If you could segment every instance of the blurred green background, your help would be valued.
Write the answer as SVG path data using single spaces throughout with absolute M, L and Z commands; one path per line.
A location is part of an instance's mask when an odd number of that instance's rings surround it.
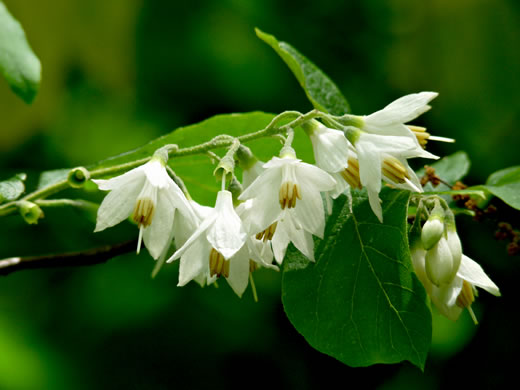
M 130 150 L 177 127 L 199 121 L 215 114 L 259 110 L 276 113 L 290 109 L 305 111 L 311 108 L 295 79 L 277 55 L 253 34 L 256 26 L 294 45 L 336 81 L 358 115 L 373 112 L 401 95 L 424 90 L 439 91 L 433 110 L 415 122 L 437 135 L 457 138 L 457 144 L 429 145 L 432 152 L 444 155 L 463 149 L 469 153 L 473 163 L 468 183 L 481 183 L 495 170 L 519 164 L 520 44 L 520 3 L 515 0 L 434 0 L 284 1 L 194 0 L 189 2 L 129 0 L 48 0 L 4 0 L 6 5 L 23 26 L 33 49 L 42 61 L 43 75 L 40 93 L 31 107 L 12 94 L 4 80 L 0 80 L 0 180 L 22 171 L 29 174 L 29 187 L 34 185 L 39 171 L 87 164 Z M 433 346 L 424 374 L 409 364 L 352 369 L 310 348 L 285 317 L 280 300 L 280 274 L 261 271 L 255 275 L 261 302 L 254 304 L 250 290 L 239 300 L 223 280 L 218 288 L 176 287 L 177 266 L 167 267 L 153 282 L 149 276 L 154 263 L 147 254 L 123 256 L 98 266 L 73 269 L 23 271 L 0 279 L 0 389 L 68 389 L 236 388 L 267 386 L 304 389 L 323 387 L 338 380 L 341 388 L 360 383 L 362 388 L 497 388 L 514 378 L 519 342 L 516 319 L 518 257 L 507 257 L 504 243 L 493 240 L 494 224 L 475 224 L 466 216 L 458 221 L 466 255 L 478 260 L 502 290 L 502 299 L 482 293 L 474 309 L 482 323 L 474 328 L 466 312 L 456 324 L 435 316 Z M 27 226 L 16 216 L 3 218 L 0 230 L 0 258 L 89 248 L 134 237 L 135 228 L 123 225 L 94 236 L 92 219 L 73 210 L 53 210 L 36 226 Z M 505 213 L 513 224 L 519 216 Z

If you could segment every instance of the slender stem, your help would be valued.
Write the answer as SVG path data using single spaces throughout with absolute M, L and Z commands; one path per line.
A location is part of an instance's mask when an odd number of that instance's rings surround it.
M 296 111 L 286 111 L 276 116 L 272 120 L 264 129 L 237 137 L 233 137 L 225 134 L 217 136 L 211 140 L 196 146 L 183 148 L 178 148 L 177 145 L 167 145 L 166 150 L 170 156 L 180 157 L 206 153 L 213 149 L 229 147 L 237 140 L 243 143 L 256 139 L 285 133 L 289 129 L 294 128 L 305 122 L 318 117 L 327 118 L 331 116 L 315 109 L 303 114 Z M 124 172 L 144 164 L 150 160 L 151 156 L 145 158 L 105 168 L 95 169 L 90 172 L 91 178 L 100 178 Z M 43 199 L 47 197 L 70 187 L 69 182 L 65 179 L 43 188 L 28 194 L 19 200 L 31 201 L 38 199 Z M 9 215 L 17 210 L 17 201 L 13 201 L 0 205 L 0 216 Z M 296 118 L 291 121 L 279 127 L 280 122 L 291 119 L 289 118 Z

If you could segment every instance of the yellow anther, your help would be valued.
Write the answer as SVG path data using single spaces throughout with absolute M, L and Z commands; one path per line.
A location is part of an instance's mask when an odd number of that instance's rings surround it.
M 146 227 L 150 225 L 152 221 L 155 211 L 155 205 L 153 201 L 147 197 L 143 199 L 138 199 L 135 206 L 132 216 L 132 219 L 137 223 L 139 227 Z
M 209 258 L 210 276 L 218 275 L 216 276 L 219 277 L 223 274 L 226 278 L 229 277 L 229 270 L 230 262 L 224 258 L 222 254 L 216 251 L 213 247 L 210 252 Z
M 413 132 L 422 148 L 425 148 L 429 138 L 430 138 L 430 133 L 426 132 L 426 128 L 418 126 L 408 125 L 408 128 Z
M 410 177 L 406 169 L 403 165 L 397 158 L 393 157 L 386 157 L 382 164 L 382 171 L 383 175 L 387 177 L 390 180 L 396 183 L 404 183 L 406 178 L 410 179 Z
M 296 200 L 301 198 L 301 192 L 298 184 L 297 184 L 288 181 L 283 183 L 280 187 L 279 196 L 279 202 L 282 209 L 289 208 L 294 208 L 296 204 Z
M 268 228 L 261 232 L 256 235 L 256 239 L 261 240 L 263 240 L 265 242 L 272 239 L 276 230 L 277 224 L 277 222 L 275 222 L 268 227 Z
M 470 283 L 465 280 L 463 280 L 462 288 L 461 291 L 458 296 L 456 302 L 457 306 L 461 307 L 462 308 L 467 308 L 471 306 L 475 299 L 473 291 L 473 288 Z
M 353 158 L 348 158 L 348 167 L 342 171 L 340 173 L 344 180 L 348 183 L 351 188 L 356 188 L 360 189 L 362 188 L 360 180 L 359 169 L 359 162 Z

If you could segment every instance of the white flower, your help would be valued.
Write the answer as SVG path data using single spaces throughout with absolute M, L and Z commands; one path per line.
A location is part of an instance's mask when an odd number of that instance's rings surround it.
M 302 228 L 294 214 L 294 210 L 285 210 L 276 224 L 276 229 L 272 237 L 272 245 L 275 259 L 280 264 L 281 264 L 285 256 L 287 248 L 289 243 L 292 242 L 296 248 L 310 260 L 314 262 L 314 242 L 312 236 L 312 234 Z
M 230 270 L 229 260 L 240 250 L 246 241 L 247 236 L 241 220 L 233 208 L 231 192 L 223 190 L 218 193 L 215 208 L 208 211 L 199 210 L 206 215 L 196 230 L 184 244 L 166 262 L 170 262 L 180 258 L 181 262 L 179 273 L 179 286 L 183 286 L 193 279 L 207 278 L 209 283 L 214 276 L 223 274 L 227 277 Z
M 319 193 L 332 190 L 335 185 L 335 180 L 326 172 L 315 166 L 304 163 L 294 157 L 293 153 L 281 158 L 273 157 L 268 163 L 264 164 L 265 171 L 239 196 L 239 200 L 255 199 L 255 206 L 251 212 L 250 218 L 253 232 L 261 232 L 280 219 L 285 209 L 293 209 L 293 215 L 303 229 L 319 237 L 323 237 L 325 218 L 322 199 Z
M 159 257 L 165 248 L 170 244 L 169 239 L 173 227 L 174 217 L 176 209 L 190 220 L 194 218 L 193 212 L 181 190 L 167 174 L 163 160 L 158 157 L 154 157 L 147 163 L 129 171 L 122 175 L 106 180 L 93 180 L 101 190 L 111 191 L 104 199 L 98 211 L 95 232 L 101 231 L 117 224 L 131 216 L 140 228 L 139 241 L 137 251 L 139 253 L 142 238 L 151 255 L 155 260 Z
M 417 177 L 406 161 L 409 158 L 418 157 L 438 159 L 438 157 L 422 149 L 415 141 L 408 137 L 402 136 L 384 136 L 373 134 L 369 134 L 353 128 L 349 128 L 353 143 L 356 150 L 359 163 L 359 172 L 361 185 L 367 188 L 370 204 L 372 209 L 382 223 L 382 210 L 379 197 L 379 193 L 381 189 L 381 182 L 382 178 L 394 185 L 400 188 L 408 189 L 413 191 L 422 192 L 422 188 Z
M 476 286 L 481 288 L 496 296 L 500 296 L 499 288 L 496 285 L 485 273 L 480 265 L 465 255 L 462 255 L 460 266 L 456 274 L 451 283 L 438 287 L 431 283 L 427 275 L 425 268 L 425 259 L 426 251 L 419 246 L 415 246 L 411 251 L 412 261 L 415 272 L 425 288 L 432 301 L 441 314 L 452 320 L 457 320 L 464 308 L 467 308 L 476 324 L 477 321 L 471 308 L 476 292 Z
M 311 141 L 317 166 L 327 172 L 332 173 L 340 172 L 348 166 L 349 148 L 349 143 L 344 135 L 343 131 L 328 128 L 316 120 L 306 122 L 303 126 Z
M 446 142 L 455 142 L 450 138 L 431 136 L 423 127 L 408 125 L 404 125 L 430 109 L 429 102 L 439 95 L 435 92 L 422 92 L 418 93 L 406 95 L 394 101 L 381 110 L 361 118 L 363 123 L 360 128 L 369 133 L 383 135 L 406 136 L 412 139 L 419 145 L 424 148 L 428 140 L 432 140 Z

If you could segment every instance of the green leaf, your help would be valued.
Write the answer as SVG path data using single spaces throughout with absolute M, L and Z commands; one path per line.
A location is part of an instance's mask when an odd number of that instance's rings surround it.
M 491 175 L 483 187 L 494 195 L 503 200 L 507 204 L 512 207 L 520 210 L 520 166 L 516 166 L 508 168 L 496 172 Z
M 20 173 L 7 180 L 0 182 L 0 204 L 8 201 L 12 201 L 17 199 L 21 196 L 25 189 L 24 181 L 26 180 L 26 173 Z
M 471 164 L 468 155 L 463 151 L 459 151 L 451 155 L 447 156 L 432 164 L 429 165 L 434 168 L 436 173 L 443 181 L 452 185 L 466 176 L 469 171 Z M 425 191 L 447 191 L 452 189 L 444 183 L 440 183 L 437 187 L 433 187 L 430 182 L 424 187 Z M 419 178 L 424 175 L 425 169 L 421 169 L 416 172 Z
M 63 169 L 59 169 L 47 171 L 42 172 L 40 175 L 37 187 L 37 189 L 41 189 L 54 184 L 63 180 L 66 180 L 69 172 L 71 171 L 68 167 Z
M 316 109 L 336 115 L 342 115 L 348 113 L 350 110 L 349 104 L 339 89 L 332 80 L 315 65 L 288 43 L 279 41 L 272 35 L 263 32 L 257 28 L 254 28 L 257 36 L 271 46 L 279 55 L 284 61 L 293 73 L 304 90 L 309 100 Z
M 181 148 L 197 145 L 210 140 L 214 137 L 223 134 L 238 136 L 250 133 L 265 128 L 273 119 L 275 115 L 261 112 L 253 112 L 249 113 L 217 115 L 199 123 L 179 128 L 133 151 L 108 159 L 87 168 L 91 170 L 109 167 L 149 157 L 159 148 L 167 144 L 176 144 Z M 209 205 L 214 205 L 215 196 L 221 185 L 212 175 L 215 167 L 208 156 L 202 155 L 193 156 L 179 157 L 172 156 L 169 161 L 169 165 L 183 180 L 193 198 L 198 202 Z M 247 145 L 260 160 L 267 161 L 273 156 L 277 156 L 282 146 L 276 138 L 264 138 L 248 142 Z M 310 142 L 303 131 L 296 131 L 293 146 L 298 152 L 298 158 L 307 161 L 312 161 L 312 150 Z M 221 156 L 225 153 L 225 149 L 215 149 L 214 151 Z
M 41 65 L 39 60 L 33 52 L 28 43 L 24 32 L 20 24 L 8 11 L 4 4 L 0 0 L 0 71 L 6 79 L 13 91 L 23 99 L 27 103 L 31 103 L 34 99 L 38 91 L 41 77 Z
M 395 363 L 407 360 L 423 369 L 431 340 L 431 313 L 426 303 L 426 292 L 412 270 L 407 236 L 406 215 L 410 192 L 385 188 L 381 193 L 384 220 L 384 224 L 379 223 L 371 209 L 364 191 L 353 193 L 353 215 L 349 210 L 348 202 L 343 197 L 335 201 L 333 212 L 328 219 L 324 239 L 315 241 L 316 263 L 311 263 L 292 247 L 284 260 L 282 286 L 282 297 L 285 310 L 291 322 L 313 347 L 351 366 L 366 366 L 378 363 Z

